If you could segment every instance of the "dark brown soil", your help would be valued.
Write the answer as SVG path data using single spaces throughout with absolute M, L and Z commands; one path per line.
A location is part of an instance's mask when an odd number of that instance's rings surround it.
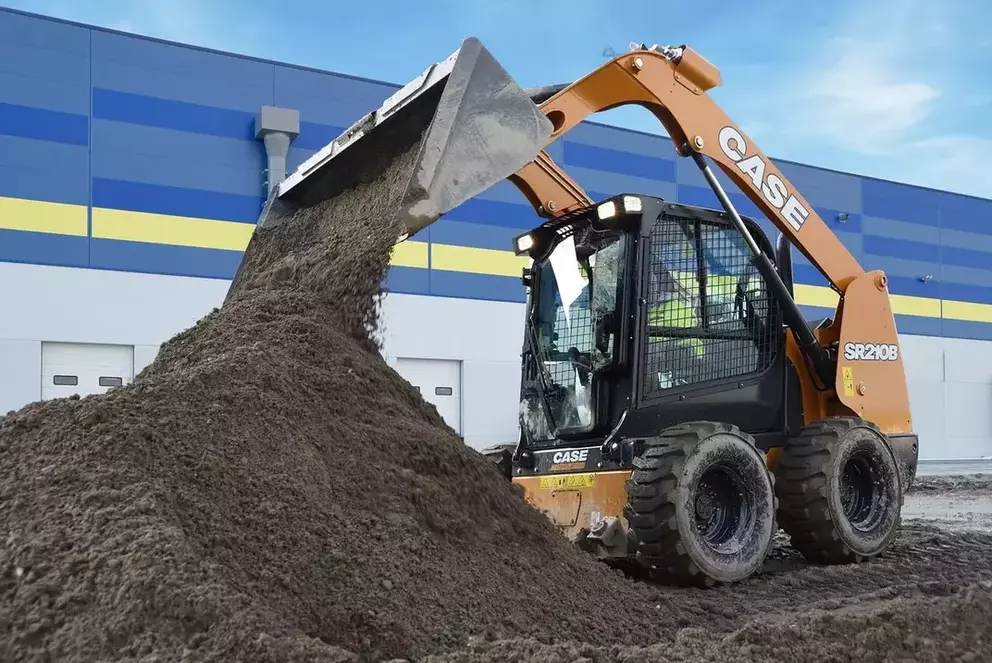
M 519 634 L 548 638 L 564 634 L 606 643 L 618 637 L 630 619 L 650 625 L 637 638 L 660 638 L 670 632 L 676 617 L 659 619 L 641 588 L 569 546 L 544 517 L 526 505 L 489 462 L 464 444 L 412 387 L 386 365 L 365 332 L 376 324 L 375 299 L 398 230 L 387 213 L 403 172 L 399 166 L 383 181 L 296 216 L 251 244 L 232 298 L 224 307 L 163 346 L 155 362 L 130 385 L 99 397 L 32 404 L 0 423 L 0 530 L 0 660 L 137 660 L 142 657 L 294 660 L 305 654 L 334 660 L 338 647 L 372 658 L 418 655 L 461 645 L 469 635 L 503 637 Z
M 401 163 L 381 182 L 289 219 L 252 243 L 229 303 L 163 346 L 155 362 L 130 385 L 102 396 L 34 404 L 0 420 L 0 661 L 315 661 L 376 660 L 463 651 L 472 638 L 518 641 L 484 646 L 471 656 L 483 660 L 572 660 L 579 656 L 625 660 L 758 660 L 786 647 L 789 660 L 848 660 L 841 647 L 861 647 L 863 661 L 911 651 L 913 660 L 937 660 L 948 651 L 985 651 L 975 620 L 989 624 L 989 594 L 981 586 L 957 596 L 960 587 L 989 579 L 991 537 L 909 527 L 887 558 L 863 566 L 811 568 L 782 546 L 768 563 L 765 576 L 719 591 L 668 589 L 629 580 L 573 548 L 499 476 L 489 462 L 464 445 L 411 386 L 384 363 L 368 333 L 376 327 L 376 298 L 397 229 L 388 212 L 405 173 Z M 865 617 L 854 606 L 868 600 L 887 604 Z M 795 615 L 813 606 L 835 617 Z

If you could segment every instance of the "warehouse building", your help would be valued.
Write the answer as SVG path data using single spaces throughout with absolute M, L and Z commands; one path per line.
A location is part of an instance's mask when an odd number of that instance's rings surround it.
M 132 380 L 155 356 L 158 345 L 221 303 L 266 195 L 269 164 L 263 138 L 267 129 L 289 129 L 293 136 L 286 160 L 290 171 L 397 89 L 396 85 L 175 44 L 8 10 L 0 10 L 0 412 L 40 399 L 98 392 Z M 992 201 L 779 161 L 778 165 L 867 269 L 884 269 L 890 280 L 923 460 L 992 457 Z M 535 223 L 535 215 L 515 189 L 505 182 L 446 215 L 398 251 L 388 278 L 385 358 L 422 391 L 471 446 L 515 440 L 524 288 L 519 278 L 522 262 L 511 251 L 511 237 Z M 717 208 L 717 201 L 692 163 L 677 158 L 669 139 L 587 122 L 548 148 L 551 155 L 597 200 L 613 193 L 631 191 Z M 836 299 L 819 273 L 795 252 L 796 295 L 810 317 L 828 315 Z M 759 219 L 773 238 L 776 233 L 754 206 L 730 184 L 739 211 Z

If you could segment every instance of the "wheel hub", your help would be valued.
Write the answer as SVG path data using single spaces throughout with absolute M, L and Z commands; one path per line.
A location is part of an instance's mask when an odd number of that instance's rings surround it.
M 846 461 L 841 475 L 840 488 L 841 501 L 845 516 L 854 527 L 864 531 L 871 529 L 881 512 L 883 491 L 879 471 L 873 458 L 866 451 L 857 451 Z
M 750 516 L 748 504 L 745 498 L 744 484 L 739 475 L 730 468 L 720 465 L 715 465 L 705 471 L 697 486 L 694 502 L 694 511 L 696 528 L 704 542 L 715 549 L 719 549 L 734 539 L 739 530 L 746 525 Z

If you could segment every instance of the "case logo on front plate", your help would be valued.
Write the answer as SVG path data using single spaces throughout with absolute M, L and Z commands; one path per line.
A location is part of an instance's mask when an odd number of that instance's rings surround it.
M 563 451 L 559 451 L 554 454 L 552 458 L 552 464 L 567 463 L 584 463 L 588 457 L 589 449 L 580 449 L 582 450 Z
M 849 342 L 845 344 L 844 353 L 845 360 L 858 361 L 896 361 L 898 358 L 898 345 L 893 344 L 859 343 Z

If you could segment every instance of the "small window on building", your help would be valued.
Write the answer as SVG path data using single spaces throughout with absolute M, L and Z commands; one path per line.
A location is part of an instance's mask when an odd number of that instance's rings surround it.
M 453 393 L 453 387 L 435 387 L 435 394 L 439 396 L 451 396 Z
M 53 384 L 59 386 L 78 386 L 78 377 L 74 375 L 53 375 Z
M 117 387 L 122 386 L 123 382 L 122 377 L 99 377 L 99 385 L 102 387 Z

